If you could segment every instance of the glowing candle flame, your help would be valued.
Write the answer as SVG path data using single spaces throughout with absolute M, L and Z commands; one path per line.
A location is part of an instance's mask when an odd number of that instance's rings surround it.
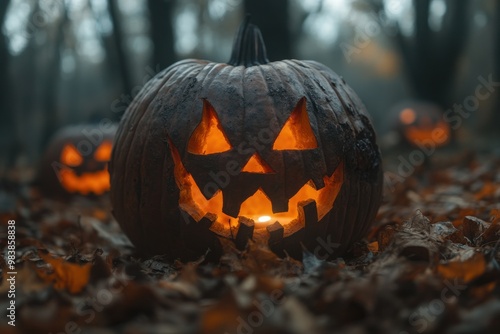
M 258 218 L 258 222 L 263 223 L 267 222 L 271 220 L 271 217 L 269 216 L 262 216 Z

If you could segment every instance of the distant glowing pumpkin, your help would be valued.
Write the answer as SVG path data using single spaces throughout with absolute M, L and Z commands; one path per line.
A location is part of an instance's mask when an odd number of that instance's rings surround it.
M 451 139 L 451 126 L 443 119 L 443 112 L 441 108 L 433 103 L 422 101 L 412 101 L 403 103 L 396 107 L 397 129 L 404 141 L 413 146 L 432 145 L 435 147 L 441 147 L 447 145 Z
M 38 181 L 44 193 L 51 195 L 101 195 L 109 191 L 110 185 L 107 166 L 111 155 L 113 138 L 116 131 L 116 126 L 112 125 L 105 128 L 90 124 L 86 125 L 71 126 L 64 128 L 54 135 L 47 148 L 43 157 L 39 172 Z

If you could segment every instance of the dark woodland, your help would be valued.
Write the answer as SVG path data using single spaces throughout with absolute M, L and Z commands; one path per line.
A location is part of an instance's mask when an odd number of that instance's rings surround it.
M 7 333 L 388 333 L 401 334 L 428 333 L 500 333 L 500 1 L 490 0 L 72 0 L 1 0 L 0 9 L 0 333 Z

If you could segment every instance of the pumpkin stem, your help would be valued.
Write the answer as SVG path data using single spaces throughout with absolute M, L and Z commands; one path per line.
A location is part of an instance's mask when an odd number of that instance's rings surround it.
M 247 13 L 245 20 L 240 26 L 233 45 L 232 54 L 228 64 L 234 66 L 238 66 L 242 65 L 248 67 L 269 63 L 267 56 L 266 49 L 260 30 L 256 25 L 250 23 L 250 15 Z

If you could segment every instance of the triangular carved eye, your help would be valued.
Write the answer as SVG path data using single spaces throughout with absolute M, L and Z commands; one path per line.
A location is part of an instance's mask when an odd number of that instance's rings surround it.
M 63 148 L 62 152 L 61 153 L 61 163 L 71 167 L 75 167 L 81 165 L 83 162 L 83 158 L 76 147 L 72 144 L 66 144 Z
M 300 150 L 313 149 L 318 147 L 317 140 L 311 127 L 306 107 L 306 100 L 304 96 L 298 102 L 287 121 L 285 123 L 273 145 L 273 150 Z
M 214 108 L 207 100 L 203 100 L 203 108 L 202 119 L 194 131 L 188 143 L 188 152 L 195 154 L 204 155 L 224 152 L 229 150 L 232 148 L 224 132 Z
M 103 162 L 107 162 L 109 161 L 111 156 L 112 146 L 111 142 L 107 141 L 104 141 L 99 147 L 94 154 L 94 159 L 97 161 Z

